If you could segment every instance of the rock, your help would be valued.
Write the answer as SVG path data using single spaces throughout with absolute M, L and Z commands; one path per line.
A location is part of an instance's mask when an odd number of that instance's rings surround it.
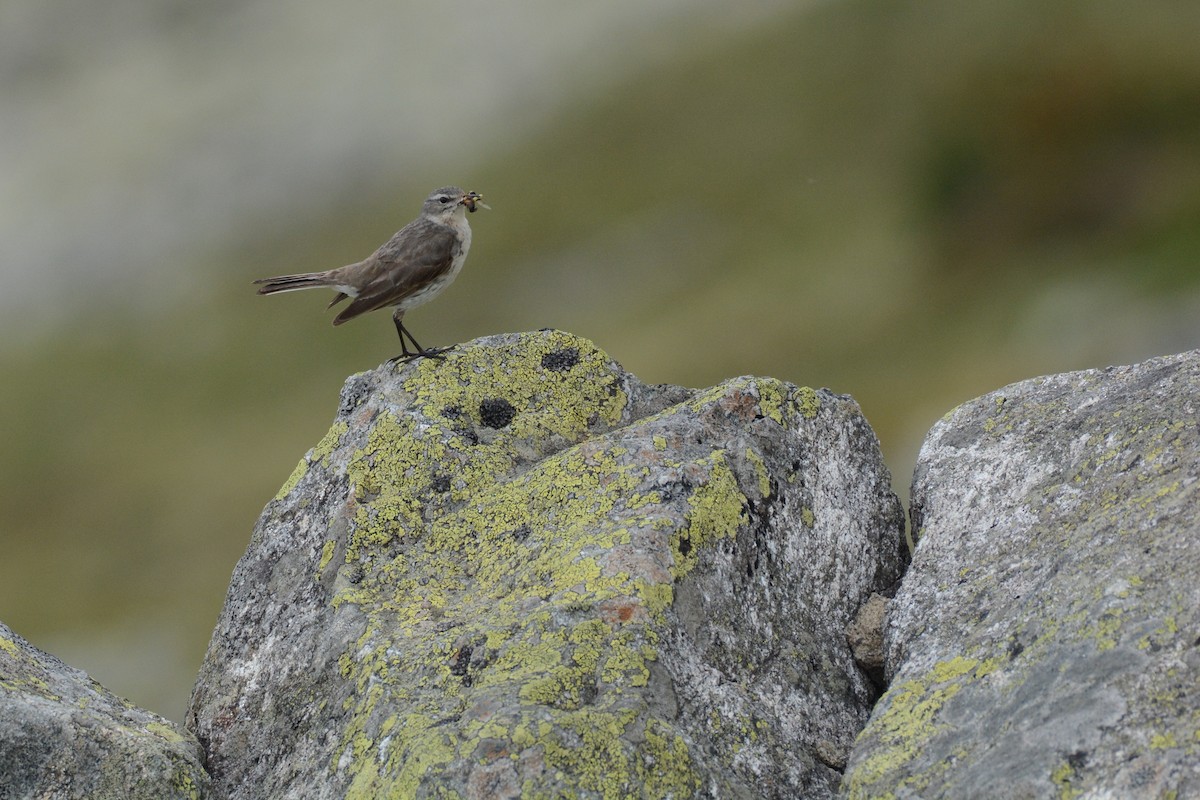
M 211 798 L 211 784 L 202 767 L 200 749 L 194 738 L 163 718 L 133 706 L 103 688 L 84 673 L 35 648 L 0 623 L 0 798 L 39 798 L 105 800 L 162 800 L 166 798 Z
M 883 634 L 888 600 L 883 594 L 873 593 L 857 612 L 846 633 L 848 643 L 856 663 L 870 678 L 875 686 L 881 688 L 885 686 L 885 667 Z
M 872 432 L 852 399 L 767 379 L 738 378 L 704 391 L 644 385 L 588 342 L 558 331 L 484 338 L 449 352 L 445 360 L 383 366 L 347 381 L 336 420 L 265 510 L 240 561 L 191 701 L 187 723 L 205 746 L 213 781 L 231 797 L 360 797 L 820 797 L 833 795 L 847 752 L 875 697 L 852 658 L 843 633 L 861 603 L 899 578 L 902 518 Z
M 961 406 L 934 426 L 921 449 L 913 485 L 913 526 L 920 536 L 913 564 L 890 608 L 887 635 L 888 670 L 892 683 L 854 749 L 844 788 L 849 797 L 1200 797 L 1200 690 L 1200 532 L 1198 401 L 1200 397 L 1200 353 L 1193 352 L 1131 366 L 1053 376 L 1018 383 Z

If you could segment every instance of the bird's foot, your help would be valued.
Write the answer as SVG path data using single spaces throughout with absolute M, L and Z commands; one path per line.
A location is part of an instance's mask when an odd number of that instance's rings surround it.
M 405 352 L 388 360 L 388 363 L 407 363 L 422 358 L 429 358 L 441 361 L 445 361 L 445 356 L 441 355 L 453 347 L 447 347 L 443 348 L 431 348 L 414 352 Z

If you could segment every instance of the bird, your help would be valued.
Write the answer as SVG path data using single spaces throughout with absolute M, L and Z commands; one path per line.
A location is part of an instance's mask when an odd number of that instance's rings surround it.
M 402 347 L 401 354 L 390 360 L 406 362 L 419 358 L 445 359 L 441 353 L 450 348 L 428 349 L 421 346 L 402 323 L 406 312 L 433 299 L 455 279 L 463 267 L 471 243 L 472 233 L 465 214 L 487 207 L 481 194 L 446 185 L 431 192 L 424 202 L 420 215 L 402 228 L 365 260 L 330 270 L 265 278 L 254 281 L 263 295 L 320 287 L 336 289 L 338 293 L 327 309 L 347 299 L 351 301 L 333 320 L 335 327 L 367 312 L 387 307 L 393 307 L 393 318 Z M 416 351 L 410 351 L 407 342 L 411 342 Z

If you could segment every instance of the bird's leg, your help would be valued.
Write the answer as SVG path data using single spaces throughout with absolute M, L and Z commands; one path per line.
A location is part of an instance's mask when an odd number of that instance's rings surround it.
M 409 352 L 405 336 L 407 332 L 402 323 L 403 313 L 398 310 L 393 314 L 393 318 L 402 347 L 402 354 L 396 358 L 415 355 Z M 417 344 L 418 351 L 422 349 Z M 415 339 L 413 344 L 416 345 Z
M 416 354 L 422 354 L 429 352 L 419 344 L 408 330 L 401 325 L 400 330 L 402 333 L 402 344 L 405 335 L 416 349 Z
M 402 324 L 403 312 L 398 309 L 392 314 L 402 346 L 402 353 L 389 361 L 395 361 L 407 362 L 423 357 L 444 360 L 444 356 L 439 354 L 445 349 L 427 349 L 422 347 Z M 416 348 L 416 352 L 409 351 L 405 337 Z

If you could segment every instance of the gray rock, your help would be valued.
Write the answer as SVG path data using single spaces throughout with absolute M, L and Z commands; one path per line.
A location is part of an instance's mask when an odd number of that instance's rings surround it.
M 0 623 L 0 799 L 37 798 L 107 800 L 186 798 L 193 800 L 212 796 L 210 782 L 202 767 L 200 749 L 194 738 L 163 718 L 133 706 L 103 688 L 84 673 L 39 650 Z
M 911 568 L 890 608 L 887 638 L 890 686 L 854 749 L 844 788 L 849 797 L 944 798 L 983 797 L 1200 797 L 1200 578 L 1198 401 L 1200 397 L 1200 354 L 1193 352 L 1126 367 L 1066 374 L 1020 382 L 961 406 L 934 426 L 921 451 L 913 485 L 913 521 L 920 540 Z
M 883 638 L 888 598 L 881 594 L 873 593 L 859 609 L 847 630 L 846 637 L 856 663 L 871 679 L 875 685 L 882 688 L 886 685 L 885 672 L 884 642 Z
M 214 780 L 231 798 L 460 797 L 819 797 L 832 795 L 853 738 L 870 712 L 873 690 L 853 661 L 843 632 L 861 603 L 899 577 L 902 518 L 872 432 L 852 399 L 767 379 L 739 378 L 700 392 L 644 385 L 584 339 L 548 331 L 478 340 L 435 360 L 380 368 L 348 380 L 334 425 L 268 505 L 239 564 L 190 704 L 188 723 L 206 747 Z

